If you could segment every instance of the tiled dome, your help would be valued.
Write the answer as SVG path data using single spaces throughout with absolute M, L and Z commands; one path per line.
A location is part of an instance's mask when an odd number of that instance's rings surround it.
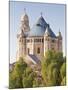
M 29 36 L 43 36 L 44 34 L 44 28 L 43 28 L 40 26 L 34 25 L 29 33 Z
M 38 19 L 37 23 L 32 27 L 32 28 L 29 33 L 29 36 L 43 36 L 46 28 L 47 26 L 47 24 L 42 16 Z
M 48 29 L 49 34 L 50 32 L 50 36 L 55 38 L 56 37 L 52 30 L 51 29 L 49 25 L 49 23 L 48 25 L 42 16 L 37 20 L 37 21 L 35 25 L 34 25 L 30 31 L 28 36 L 43 36 L 45 34 L 47 27 Z
M 36 24 L 36 25 L 40 25 L 41 27 L 46 28 L 47 24 L 43 17 L 41 16 L 38 20 Z

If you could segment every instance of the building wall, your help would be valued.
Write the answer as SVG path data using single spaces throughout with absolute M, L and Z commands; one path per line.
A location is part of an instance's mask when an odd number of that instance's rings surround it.
M 49 50 L 53 50 L 57 52 L 62 52 L 62 40 L 58 39 L 60 38 L 56 38 L 46 37 L 44 35 L 44 55 L 45 57 L 45 53 Z
M 56 42 L 57 46 L 57 51 L 62 52 L 62 39 L 57 38 L 57 44 Z
M 53 38 L 49 37 L 44 36 L 44 55 L 45 57 L 45 53 L 49 50 L 53 50 L 51 49 L 54 48 L 54 43 L 52 43 L 52 39 Z
M 43 53 L 44 51 L 44 42 L 42 41 L 43 39 L 43 37 L 35 37 L 35 41 L 37 39 L 41 40 L 38 42 L 34 42 L 34 52 L 37 57 L 41 60 L 44 55 Z M 38 49 L 40 49 L 40 53 L 39 50 Z
M 34 53 L 33 46 L 34 48 L 33 38 L 29 37 L 27 37 L 26 40 L 26 54 L 34 54 Z M 29 49 L 29 50 L 28 51 L 28 49 Z
M 25 40 L 27 41 L 26 43 L 26 50 L 27 54 L 30 54 L 36 55 L 39 59 L 43 56 L 44 47 L 43 49 L 44 45 L 42 41 L 43 37 L 29 37 Z M 40 52 L 38 54 L 38 49 L 40 49 Z M 29 42 L 28 42 L 29 39 L 31 41 Z M 29 49 L 29 53 L 28 53 L 28 49 Z M 40 40 L 41 40 L 41 41 L 40 42 Z
M 35 55 L 41 60 L 44 55 L 45 57 L 45 53 L 49 50 L 53 50 L 59 52 L 57 51 L 62 52 L 62 45 L 61 32 L 59 32 L 59 34 L 57 38 L 53 38 L 49 36 L 50 34 L 48 30 L 49 26 L 48 24 L 48 26 L 45 33 L 44 32 L 44 36 L 40 36 L 28 37 L 23 37 L 25 36 L 24 32 L 28 32 L 30 30 L 29 21 L 28 15 L 25 13 L 24 16 L 21 17 L 20 29 L 22 30 L 20 30 L 21 32 L 18 37 L 17 40 L 17 59 L 19 59 L 19 57 L 23 57 L 23 55 L 26 55 L 31 54 Z
M 17 58 L 18 61 L 19 57 L 23 57 L 26 53 L 26 38 L 21 36 L 20 34 L 19 37 L 17 39 L 17 56 L 16 54 Z
M 44 37 L 46 36 L 42 37 L 39 37 L 35 36 L 37 37 L 33 37 L 21 38 L 19 36 L 17 43 L 18 41 L 17 55 L 18 59 L 19 57 L 23 57 L 23 55 L 26 55 L 30 54 L 35 55 L 41 60 L 44 55 L 45 57 L 45 53 L 49 50 L 53 50 L 57 52 L 60 51 L 58 52 L 62 52 L 62 38 L 61 40 L 58 38 Z M 38 47 L 40 50 L 39 54 L 38 52 Z M 21 41 L 20 42 L 20 40 L 21 40 Z M 41 40 L 41 41 L 40 42 L 40 40 Z M 29 49 L 29 50 L 28 51 L 28 49 Z

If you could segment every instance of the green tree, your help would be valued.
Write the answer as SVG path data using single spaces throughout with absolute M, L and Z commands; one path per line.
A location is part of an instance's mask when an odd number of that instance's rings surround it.
M 61 78 L 63 79 L 66 75 L 66 62 L 64 62 L 61 67 L 60 70 Z
M 23 75 L 22 83 L 24 88 L 28 88 L 33 87 L 33 81 L 36 75 L 34 71 L 33 73 L 33 70 L 29 67 L 27 68 L 26 69 Z
M 65 76 L 62 80 L 61 85 L 64 86 L 66 85 L 66 78 Z
M 46 81 L 46 86 L 54 86 L 59 85 L 60 82 L 59 81 L 60 76 L 59 78 L 59 73 L 58 64 L 56 63 L 51 62 L 53 63 L 49 64 L 48 68 L 47 77 L 48 81 Z
M 33 87 L 39 87 L 40 85 L 40 83 L 38 79 L 36 77 L 33 82 Z
M 10 74 L 9 78 L 10 76 L 9 81 L 9 88 L 22 88 L 23 87 L 22 84 L 22 75 L 27 67 L 27 65 L 23 60 L 21 57 L 18 62 L 15 63 L 15 66 L 12 72 L 11 74 L 10 72 Z
M 53 86 L 60 85 L 61 80 L 60 73 L 60 68 L 63 63 L 63 56 L 61 52 L 48 51 L 47 53 L 46 51 L 46 58 L 45 56 L 41 63 L 42 69 L 41 70 L 42 76 L 45 82 L 44 84 L 47 86 Z
M 61 85 L 66 85 L 66 62 L 65 60 L 60 69 L 60 74 L 62 81 L 61 80 Z
M 9 88 L 21 88 L 22 87 L 22 83 L 21 78 L 17 73 L 16 75 L 13 71 L 11 74 L 10 72 L 9 79 Z
M 62 85 L 66 85 L 66 58 L 67 57 L 63 58 L 63 54 L 60 52 L 59 52 L 50 51 L 46 52 L 46 57 L 43 58 L 43 60 L 41 60 L 41 66 L 40 66 L 41 68 L 39 72 L 39 73 L 34 71 L 38 70 L 38 68 L 33 69 L 35 70 L 32 69 L 28 66 L 27 65 L 22 58 L 18 59 L 20 60 L 16 62 L 14 67 L 13 69 L 9 74 L 9 88 L 29 88 L 33 87 L 48 86 L 53 86 Z M 41 71 L 42 76 L 39 76 L 39 74 Z

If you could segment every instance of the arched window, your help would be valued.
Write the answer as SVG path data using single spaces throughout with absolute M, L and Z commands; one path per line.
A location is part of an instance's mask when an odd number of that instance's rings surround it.
M 31 42 L 30 41 L 30 39 L 27 39 L 27 43 Z
M 42 42 L 44 42 L 44 39 L 42 39 Z
M 37 51 L 38 55 L 40 52 L 40 48 L 38 46 Z
M 56 40 L 52 40 L 52 43 L 56 42 L 54 41 Z
M 34 39 L 34 42 L 41 42 L 41 39 Z
M 30 53 L 30 49 L 28 47 L 27 51 L 28 49 L 28 55 Z

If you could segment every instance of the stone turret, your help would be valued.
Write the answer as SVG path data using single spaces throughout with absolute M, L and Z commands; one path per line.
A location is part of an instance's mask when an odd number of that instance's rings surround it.
M 30 30 L 29 24 L 29 20 L 28 16 L 26 12 L 24 12 L 23 16 L 22 14 L 20 21 L 21 19 L 20 28 L 25 32 L 26 32 Z
M 48 24 L 45 31 L 44 38 L 44 55 L 45 57 L 45 52 L 47 52 L 50 48 L 50 35 L 49 28 L 49 24 Z
M 61 40 L 62 40 L 62 36 L 60 30 L 59 30 L 58 34 L 58 38 Z
M 28 15 L 27 15 L 25 10 L 24 9 L 24 14 L 21 16 L 20 21 L 20 29 L 18 34 L 17 35 L 17 44 L 18 42 L 17 46 L 18 44 L 17 49 L 17 59 L 18 61 L 19 57 L 24 57 L 22 56 L 26 54 L 26 35 L 27 35 L 29 30 L 30 30 L 29 24 L 29 20 Z
M 17 61 L 21 56 L 22 58 L 25 53 L 26 49 L 25 44 L 26 43 L 25 40 L 26 42 L 25 37 L 23 30 L 19 30 L 21 31 L 17 34 L 17 46 L 18 44 L 17 49 Z
M 50 33 L 48 29 L 49 29 L 49 24 L 48 24 L 45 31 L 45 35 L 46 37 L 50 36 Z
M 58 44 L 57 42 L 58 46 L 58 51 L 61 52 L 62 52 L 62 36 L 60 30 L 59 30 L 57 38 L 58 40 Z

